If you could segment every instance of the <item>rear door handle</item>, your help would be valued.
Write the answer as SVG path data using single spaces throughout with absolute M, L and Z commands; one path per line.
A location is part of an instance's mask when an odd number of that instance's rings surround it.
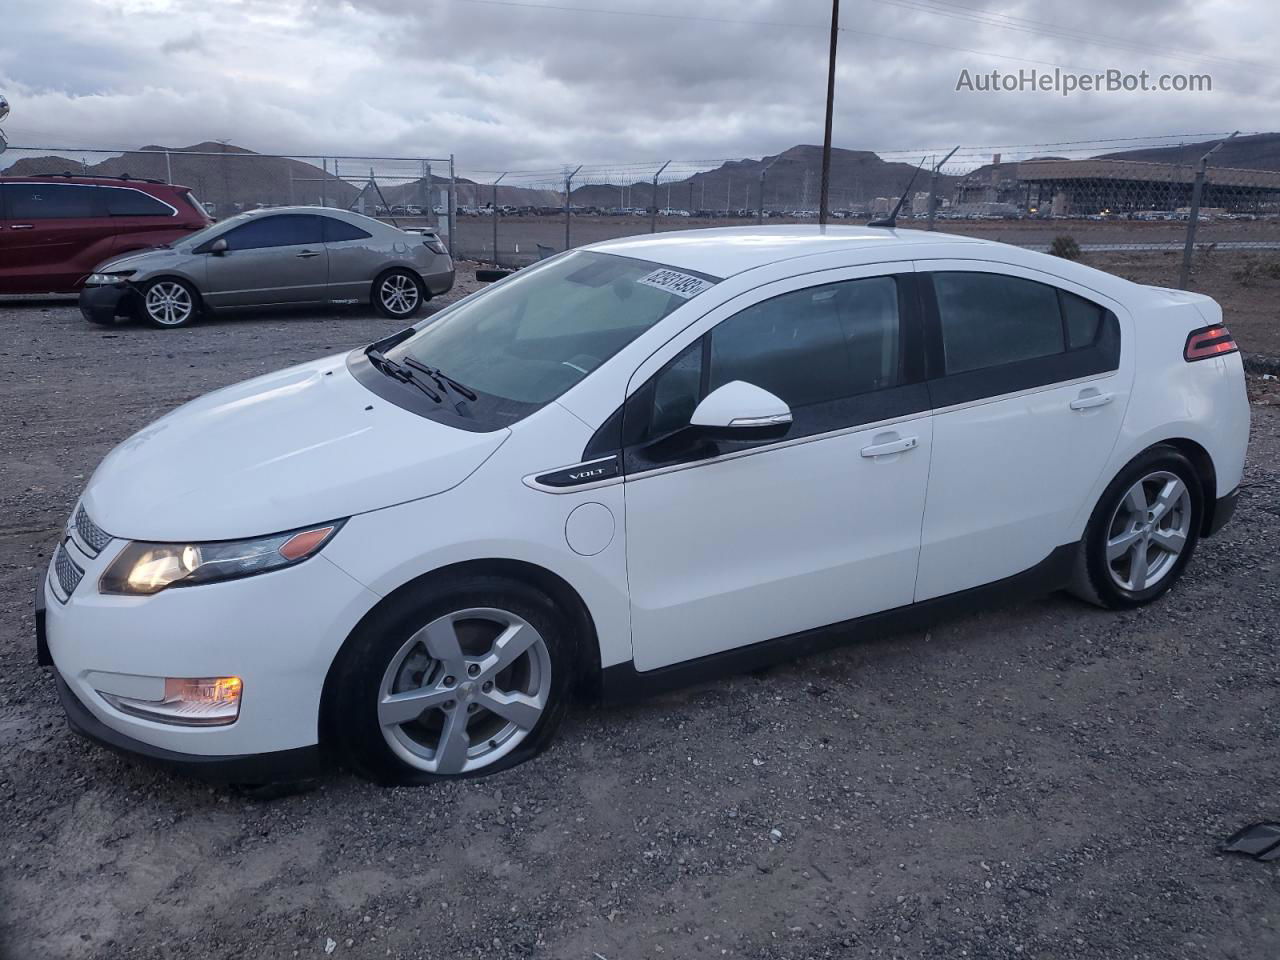
M 861 449 L 861 456 L 865 458 L 871 458 L 890 455 L 908 451 L 918 446 L 918 437 L 912 436 L 867 446 Z
M 1096 391 L 1092 391 L 1080 395 L 1069 404 L 1071 410 L 1078 411 L 1104 406 L 1112 402 L 1114 395 L 1109 393 L 1104 394 Z
M 27 230 L 34 229 L 34 224 L 12 224 L 10 229 L 17 230 Z
M 296 257 L 301 258 L 309 258 L 314 257 L 319 255 L 319 251 L 314 251 L 304 250 L 296 255 Z

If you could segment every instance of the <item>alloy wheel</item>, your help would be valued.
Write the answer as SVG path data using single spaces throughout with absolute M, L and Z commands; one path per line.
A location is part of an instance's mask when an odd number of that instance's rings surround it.
M 145 308 L 150 319 L 163 326 L 178 326 L 188 321 L 193 313 L 194 305 L 191 294 L 182 284 L 172 281 L 160 281 L 149 288 L 145 297 Z
M 535 728 L 549 702 L 551 690 L 551 659 L 547 644 L 536 628 L 513 612 L 492 608 L 467 608 L 439 617 L 411 636 L 392 658 L 379 687 L 378 721 L 387 744 L 403 761 L 421 770 L 440 775 L 465 773 L 489 766 L 515 749 Z
M 1133 484 L 1117 506 L 1108 528 L 1106 555 L 1109 572 L 1115 584 L 1126 591 L 1141 592 L 1154 586 L 1170 574 L 1184 551 L 1190 538 L 1192 519 L 1192 498 L 1186 484 L 1174 472 L 1160 471 L 1149 474 Z
M 399 315 L 411 313 L 418 305 L 420 294 L 418 287 L 410 277 L 400 273 L 388 276 L 379 287 L 379 295 L 382 303 L 388 311 Z

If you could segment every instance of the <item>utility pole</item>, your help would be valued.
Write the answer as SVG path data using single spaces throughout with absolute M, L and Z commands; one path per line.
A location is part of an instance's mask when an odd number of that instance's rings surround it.
M 492 197 L 491 201 L 493 224 L 493 260 L 495 267 L 500 266 L 498 256 L 498 221 L 499 217 L 498 196 L 498 184 L 508 173 L 504 172 L 492 183 Z
M 822 164 L 820 193 L 819 224 L 826 226 L 828 218 L 828 207 L 832 142 L 833 111 L 836 73 L 836 57 L 839 26 L 839 0 L 832 0 L 832 8 L 829 59 L 828 83 L 825 119 L 825 131 Z
M 1209 158 L 1214 153 L 1223 147 L 1225 143 L 1236 137 L 1240 131 L 1235 131 L 1226 139 L 1218 143 L 1202 156 L 1194 181 L 1188 226 L 1179 279 L 1179 289 L 1187 288 L 1200 206 Z

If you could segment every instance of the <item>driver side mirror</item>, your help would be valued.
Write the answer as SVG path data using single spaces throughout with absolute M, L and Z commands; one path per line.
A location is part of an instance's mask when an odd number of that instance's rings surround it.
M 206 251 L 216 256 L 220 256 L 226 253 L 228 249 L 228 244 L 225 237 L 219 237 L 210 243 L 206 249 Z
M 771 393 L 755 385 L 740 380 L 727 383 L 713 391 L 700 402 L 691 417 L 690 426 L 699 437 L 711 440 L 758 441 L 782 438 L 788 431 L 793 421 L 791 411 L 785 402 Z

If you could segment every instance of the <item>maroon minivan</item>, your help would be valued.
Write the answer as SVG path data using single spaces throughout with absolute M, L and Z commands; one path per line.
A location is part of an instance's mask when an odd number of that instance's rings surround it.
M 59 174 L 28 177 L 0 177 L 0 294 L 72 293 L 78 291 L 97 264 L 120 253 L 163 245 L 213 222 L 188 188 L 145 179 L 88 177 Z

